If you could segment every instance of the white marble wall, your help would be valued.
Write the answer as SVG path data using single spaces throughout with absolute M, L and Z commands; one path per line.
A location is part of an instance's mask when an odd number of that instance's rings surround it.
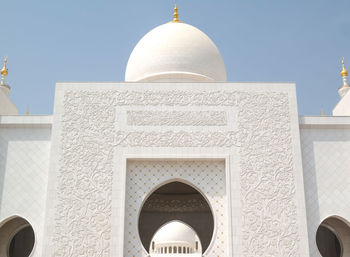
M 205 94 L 212 91 L 211 85 L 203 85 L 199 91 L 197 85 L 178 85 L 179 90 L 173 91 L 173 85 L 161 89 L 172 93 L 159 97 L 159 87 L 134 85 L 126 95 L 125 84 L 99 86 L 98 91 L 95 86 L 80 85 L 73 92 L 70 85 L 60 88 L 55 109 L 55 143 L 51 157 L 52 168 L 48 215 L 45 211 L 45 206 L 51 142 L 51 117 L 0 117 L 0 222 L 16 214 L 28 220 L 35 230 L 36 244 L 32 257 L 55 256 L 40 253 L 44 244 L 48 250 L 55 217 L 57 198 L 55 165 L 60 162 L 60 146 L 64 142 L 68 156 L 76 144 L 86 150 L 90 148 L 90 143 L 101 146 L 103 151 L 112 149 L 114 157 L 103 161 L 102 169 L 100 174 L 101 192 L 107 193 L 108 223 L 98 215 L 91 215 L 93 224 L 108 231 L 102 241 L 108 243 L 94 246 L 106 250 L 104 256 L 121 256 L 124 242 L 125 193 L 126 159 L 135 157 L 160 158 L 224 158 L 227 165 L 226 170 L 227 177 L 225 184 L 230 192 L 227 200 L 231 203 L 227 210 L 230 217 L 227 222 L 229 247 L 227 256 L 250 256 L 246 250 L 258 250 L 255 244 L 243 245 L 244 235 L 264 241 L 263 235 L 274 232 L 268 229 L 254 234 L 248 227 L 258 224 L 254 217 L 265 217 L 250 206 L 258 206 L 252 202 L 263 196 L 258 187 L 252 187 L 257 177 L 253 171 L 265 167 L 259 185 L 267 187 L 263 190 L 277 186 L 264 179 L 276 172 L 267 168 L 274 161 L 277 165 L 279 159 L 268 157 L 273 145 L 280 147 L 275 151 L 293 151 L 292 160 L 294 171 L 284 178 L 295 184 L 296 196 L 290 195 L 296 199 L 300 246 L 290 256 L 306 256 L 304 243 L 308 241 L 303 236 L 303 187 L 305 191 L 310 251 L 310 257 L 319 257 L 315 240 L 315 233 L 320 223 L 329 216 L 339 216 L 350 221 L 350 153 L 350 118 L 332 117 L 301 118 L 301 140 L 305 188 L 300 175 L 301 170 L 298 161 L 298 138 L 296 116 L 296 103 L 293 89 L 272 85 L 241 85 L 231 84 L 217 85 L 215 93 Z M 69 121 L 66 125 L 69 132 L 78 132 L 81 140 L 89 139 L 89 144 L 85 145 L 72 141 L 62 141 L 62 125 L 67 117 Z M 78 196 L 79 192 L 87 195 L 86 200 L 94 204 L 94 192 L 84 191 L 90 187 L 81 179 L 74 187 L 83 189 L 65 197 Z M 87 151 L 74 160 L 90 160 L 88 167 L 93 167 L 100 155 L 99 148 L 95 152 Z M 265 145 L 270 151 L 257 151 L 258 141 L 250 145 L 242 146 L 242 135 L 252 140 L 266 138 Z M 283 144 L 279 141 L 268 143 L 272 138 L 291 140 L 291 145 Z M 277 251 L 272 244 L 260 246 L 264 250 Z M 277 101 L 276 96 L 288 94 L 288 101 Z M 113 167 L 113 179 L 106 171 L 105 167 Z M 47 220 L 45 242 L 43 236 L 45 215 Z M 273 130 L 274 125 L 279 128 L 278 133 L 271 137 Z M 67 256 L 77 256 L 79 252 L 71 251 Z M 251 216 L 242 215 L 244 206 Z M 266 117 L 255 124 L 260 115 Z M 88 248 L 82 248 L 80 253 L 85 254 Z M 249 198 L 250 192 L 254 192 L 254 198 Z M 64 112 L 72 112 L 69 116 L 64 116 Z M 281 128 L 286 130 L 286 134 L 281 133 Z M 64 100 L 65 93 L 70 101 Z M 259 163 L 260 156 L 265 161 Z M 79 169 L 79 162 L 74 167 Z M 107 181 L 110 188 L 105 188 Z M 101 113 L 104 120 L 101 124 Z M 101 138 L 96 137 L 98 131 Z M 72 139 L 77 138 L 73 133 Z M 294 178 L 289 180 L 292 173 Z M 267 110 L 274 111 L 267 114 Z
M 51 136 L 50 117 L 12 117 L 0 117 L 0 223 L 12 216 L 17 215 L 26 219 L 32 226 L 35 233 L 35 244 L 32 257 L 40 257 L 42 253 L 43 236 L 45 216 L 46 195 L 48 175 L 50 146 L 51 146 Z
M 331 216 L 339 216 L 350 222 L 350 138 L 350 117 L 340 120 L 335 117 L 318 117 L 306 122 L 302 122 L 301 127 L 301 141 L 303 161 L 304 178 L 309 236 L 310 252 L 310 257 L 319 257 L 320 255 L 315 242 L 316 232 L 319 225 L 327 218 Z
M 125 244 L 124 217 L 130 211 L 125 203 L 126 162 L 129 158 L 184 159 L 205 159 L 216 158 L 225 159 L 226 166 L 227 214 L 227 248 L 223 257 L 234 256 L 257 257 L 267 253 L 271 256 L 306 256 L 308 251 L 304 194 L 295 88 L 293 84 L 187 83 L 116 83 L 68 84 L 58 85 L 56 93 L 48 200 L 45 249 L 44 256 L 66 257 L 85 256 L 129 256 L 122 251 Z

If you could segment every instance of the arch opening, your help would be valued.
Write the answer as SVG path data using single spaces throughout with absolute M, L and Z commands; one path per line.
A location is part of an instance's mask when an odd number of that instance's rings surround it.
M 321 256 L 326 257 L 337 257 L 350 256 L 350 229 L 349 225 L 340 218 L 333 216 L 326 219 L 322 222 L 317 230 L 316 235 L 316 243 Z
M 193 229 L 198 237 L 197 247 L 199 250 L 199 244 L 201 253 L 205 252 L 211 241 L 214 230 L 214 217 L 208 202 L 198 190 L 187 184 L 180 182 L 171 182 L 162 186 L 156 190 L 147 198 L 142 207 L 139 217 L 138 226 L 140 238 L 144 247 L 148 252 L 151 248 L 152 238 L 161 227 L 170 222 L 175 221 L 179 221 L 187 225 Z M 190 247 L 186 245 L 181 245 L 181 250 L 179 249 L 180 245 L 177 244 L 176 251 L 173 245 L 171 252 L 179 252 L 190 251 Z M 159 253 L 168 253 L 170 249 L 167 247 L 159 247 Z
M 20 217 L 16 216 L 11 218 L 4 222 L 0 227 L 0 256 L 11 257 L 28 257 L 33 250 L 35 242 L 35 236 L 34 231 L 32 227 L 28 221 Z

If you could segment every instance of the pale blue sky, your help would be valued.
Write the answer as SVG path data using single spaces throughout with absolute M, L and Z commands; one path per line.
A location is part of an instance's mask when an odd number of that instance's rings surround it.
M 12 87 L 11 98 L 23 115 L 28 105 L 31 114 L 51 114 L 53 110 L 53 101 L 56 82 L 68 82 L 123 81 L 126 64 L 132 49 L 142 36 L 153 28 L 171 19 L 174 0 L 84 0 L 50 0 L 1 0 L 0 56 L 8 55 L 9 76 L 7 80 Z M 339 99 L 337 89 L 342 83 L 340 75 L 341 57 L 345 56 L 350 71 L 350 0 L 344 0 L 178 0 L 180 19 L 201 29 L 215 42 L 225 61 L 229 81 L 246 82 L 296 82 L 299 110 L 301 115 L 319 115 L 323 107 L 328 115 Z

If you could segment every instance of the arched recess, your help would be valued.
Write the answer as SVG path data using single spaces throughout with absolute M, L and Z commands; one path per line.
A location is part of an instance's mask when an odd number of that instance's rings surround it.
M 197 234 L 202 244 L 202 251 L 205 252 L 211 241 L 214 230 L 214 217 L 208 202 L 198 190 L 191 186 L 182 182 L 177 181 L 168 183 L 160 187 L 151 194 L 145 201 L 140 212 L 138 224 L 140 238 L 144 248 L 148 251 L 153 236 L 161 226 L 173 220 L 178 220 L 187 224 L 193 228 Z
M 326 257 L 343 257 L 350 256 L 350 227 L 348 222 L 344 219 L 340 217 L 336 216 L 331 216 L 323 221 L 320 225 L 317 231 L 316 236 L 316 243 L 321 256 Z
M 23 218 L 18 216 L 14 216 L 4 221 L 0 224 L 0 256 L 9 257 L 29 257 L 34 247 L 35 237 L 33 229 L 29 222 Z

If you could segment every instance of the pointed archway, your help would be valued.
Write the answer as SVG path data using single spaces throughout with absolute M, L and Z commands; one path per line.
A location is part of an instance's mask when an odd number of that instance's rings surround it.
M 138 225 L 140 238 L 144 248 L 148 250 L 150 247 L 152 237 L 161 226 L 173 220 L 179 220 L 191 226 L 196 232 L 202 244 L 202 251 L 205 252 L 211 241 L 214 229 L 214 219 L 212 211 L 208 202 L 202 194 L 195 188 L 187 184 L 178 181 L 168 183 L 160 187 L 151 194 L 145 201 L 140 212 Z

